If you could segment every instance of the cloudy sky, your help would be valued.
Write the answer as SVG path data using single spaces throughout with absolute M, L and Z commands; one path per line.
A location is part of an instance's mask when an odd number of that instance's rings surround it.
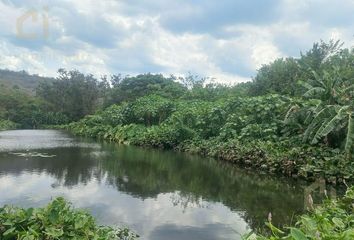
M 231 83 L 250 80 L 261 65 L 283 56 L 299 56 L 300 51 L 307 51 L 316 40 L 342 39 L 348 47 L 354 45 L 354 0 L 260 0 L 256 1 L 234 0 L 79 0 L 72 1 L 64 0 L 0 0 L 0 68 L 15 70 L 25 70 L 32 73 L 54 77 L 58 68 L 77 69 L 86 73 L 92 73 L 98 76 L 105 74 L 134 74 L 147 72 L 180 75 L 190 72 L 204 76 L 215 77 L 221 82 Z

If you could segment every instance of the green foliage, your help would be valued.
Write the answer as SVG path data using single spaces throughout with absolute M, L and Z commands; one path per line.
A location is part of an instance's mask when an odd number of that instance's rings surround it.
M 45 111 L 45 109 L 40 108 L 35 110 L 33 110 L 31 115 L 32 125 L 34 127 L 44 127 L 48 125 L 60 125 L 69 123 L 70 121 L 68 117 L 62 113 L 58 112 L 49 111 Z
M 129 111 L 125 110 L 129 107 L 128 106 L 127 104 L 122 104 L 120 105 L 113 105 L 107 108 L 103 111 L 102 111 L 100 115 L 102 116 L 102 121 L 106 124 L 113 126 L 115 126 L 123 124 L 127 121 L 128 118 L 127 113 L 129 116 Z
M 173 98 L 177 98 L 181 96 L 185 93 L 186 89 L 184 86 L 176 81 L 177 79 L 173 76 L 167 78 L 160 74 L 147 74 L 143 74 L 132 77 L 128 76 L 123 78 L 120 75 L 116 76 L 112 76 L 111 82 L 113 86 L 108 92 L 105 101 L 105 107 L 114 104 L 121 103 L 125 101 L 131 101 L 144 96 L 153 94 L 162 96 L 163 97 Z
M 15 129 L 17 128 L 17 124 L 15 124 L 15 123 L 8 120 L 4 120 L 0 119 L 0 131 L 3 130 L 8 130 Z
M 13 122 L 17 124 L 19 128 L 36 128 L 40 127 L 44 125 L 51 125 L 64 124 L 68 123 L 68 118 L 64 115 L 58 112 L 54 112 L 50 105 L 44 102 L 39 99 L 34 97 L 19 89 L 15 89 L 2 86 L 0 86 L 0 119 L 6 119 Z
M 160 126 L 155 126 L 151 128 L 147 129 L 147 130 L 140 141 L 141 141 L 140 145 L 171 149 L 175 148 L 181 143 L 194 137 L 195 133 L 194 131 L 182 125 L 177 124 L 171 125 L 164 124 Z
M 257 96 L 272 93 L 276 93 L 284 95 L 298 96 L 302 94 L 302 89 L 297 85 L 298 81 L 302 81 L 307 82 L 308 79 L 312 77 L 312 71 L 321 72 L 334 66 L 341 67 L 343 73 L 344 73 L 349 77 L 348 73 L 353 74 L 351 70 L 350 63 L 352 56 L 348 51 L 341 50 L 342 45 L 340 41 L 330 41 L 328 44 L 322 41 L 318 43 L 314 43 L 313 48 L 301 55 L 301 57 L 297 59 L 292 58 L 278 59 L 271 63 L 263 66 L 259 69 L 257 74 L 254 78 L 249 90 L 249 94 Z
M 150 126 L 160 124 L 169 117 L 174 110 L 174 106 L 173 102 L 167 99 L 161 97 L 157 95 L 148 95 L 138 99 L 130 105 L 132 114 L 132 122 L 138 123 L 145 124 L 145 126 Z
M 312 48 L 304 54 L 301 53 L 301 57 L 298 61 L 300 66 L 301 66 L 301 69 L 304 73 L 303 79 L 307 80 L 306 79 L 310 76 L 306 76 L 306 74 L 310 74 L 311 75 L 312 70 L 316 71 L 320 71 L 324 70 L 329 67 L 328 66 L 330 62 L 330 59 L 334 56 L 340 51 L 343 44 L 338 40 L 337 41 L 331 40 L 327 43 L 321 40 L 320 42 L 314 43 Z
M 129 240 L 136 239 L 136 235 L 132 233 L 127 229 L 115 229 L 108 227 L 98 226 L 92 216 L 84 211 L 72 209 L 71 205 L 62 198 L 57 198 L 50 203 L 44 208 L 35 208 L 24 209 L 10 206 L 6 206 L 0 209 L 0 238 L 5 240 L 20 239 L 26 240 L 45 239 L 49 240 L 53 239 L 88 239 L 86 240 L 93 239 L 101 240 L 116 239 Z
M 335 68 L 330 71 L 325 71 L 320 75 L 313 71 L 313 78 L 308 80 L 307 82 L 301 82 L 301 85 L 307 90 L 304 94 L 304 98 L 312 100 L 315 104 L 312 106 L 298 108 L 291 114 L 287 116 L 292 119 L 294 112 L 305 112 L 306 118 L 303 123 L 307 127 L 305 132 L 303 134 L 303 141 L 315 144 L 324 140 L 327 145 L 335 147 L 340 147 L 343 145 L 348 157 L 350 158 L 354 146 L 352 142 L 354 132 L 351 123 L 351 119 L 354 112 L 354 105 L 352 100 L 354 96 L 354 81 L 351 79 L 348 80 L 342 77 L 338 68 Z
M 294 95 L 299 92 L 297 84 L 298 78 L 301 73 L 300 67 L 296 59 L 292 58 L 288 58 L 284 59 L 279 59 L 270 64 L 262 66 L 258 71 L 257 76 L 253 79 L 253 83 L 249 91 L 251 95 L 259 96 L 260 95 L 264 95 L 270 93 L 275 93 L 287 95 Z
M 47 81 L 49 82 L 54 80 L 53 78 L 43 77 L 34 74 L 33 76 L 25 71 L 17 71 L 19 72 L 8 70 L 0 70 L 0 85 L 2 85 L 5 87 L 11 88 L 23 91 L 27 94 L 33 95 L 35 90 L 41 82 Z
M 172 114 L 170 118 L 166 120 L 167 124 L 171 126 L 178 126 L 182 128 L 193 130 L 199 136 L 203 138 L 208 138 L 219 134 L 220 127 L 224 124 L 225 118 L 225 113 L 222 108 L 222 104 L 196 100 L 197 101 L 191 100 L 193 101 L 180 101 L 177 106 L 177 110 Z
M 168 77 L 158 74 L 144 74 L 133 77 L 112 76 L 110 82 L 104 77 L 100 83 L 91 75 L 85 75 L 75 71 L 60 70 L 57 80 L 41 84 L 36 93 L 41 99 L 24 94 L 18 89 L 2 88 L 0 92 L 0 119 L 7 119 L 24 127 L 36 127 L 48 124 L 64 124 L 72 120 L 80 120 L 63 127 L 79 135 L 99 138 L 126 144 L 172 149 L 213 157 L 238 164 L 259 171 L 312 180 L 322 176 L 329 182 L 336 183 L 354 179 L 354 162 L 352 161 L 354 152 L 354 71 L 352 66 L 354 59 L 354 50 L 342 49 L 340 41 L 325 43 L 315 43 L 312 48 L 297 59 L 291 58 L 279 59 L 270 64 L 262 66 L 251 83 L 228 86 L 213 83 L 210 79 L 189 75 L 183 78 Z M 268 223 L 274 236 L 269 239 L 352 239 L 352 216 L 344 212 L 350 207 L 342 208 L 344 200 L 329 203 L 300 219 L 297 227 L 283 231 Z M 0 121 L 0 129 L 14 127 L 13 123 L 6 121 Z M 351 196 L 352 189 L 345 199 Z M 268 239 L 264 237 L 256 237 L 260 239 Z
M 304 131 L 303 122 L 295 120 L 291 123 L 289 115 L 295 116 L 296 111 L 291 106 L 297 104 L 298 108 L 315 106 L 314 102 L 301 100 L 274 94 L 265 96 L 224 99 L 214 102 L 181 99 L 172 103 L 169 100 L 156 95 L 151 95 L 143 97 L 131 102 L 113 106 L 92 116 L 88 116 L 77 123 L 73 123 L 66 127 L 76 134 L 100 138 L 126 144 L 172 149 L 194 153 L 217 158 L 267 172 L 281 174 L 297 178 L 314 179 L 318 177 L 323 177 L 334 183 L 343 181 L 345 179 L 353 179 L 354 165 L 344 161 L 344 154 L 338 150 L 323 146 L 310 146 L 301 141 L 301 131 Z M 284 122 L 284 118 L 289 120 Z
M 89 115 L 80 121 L 76 123 L 73 123 L 68 125 L 71 130 L 76 134 L 79 135 L 83 135 L 91 137 L 100 137 L 105 133 L 103 132 L 108 131 L 110 126 L 102 124 L 103 120 L 102 116 L 96 115 Z
M 307 214 L 300 216 L 297 223 L 294 225 L 297 227 L 289 227 L 287 231 L 282 231 L 274 226 L 270 220 L 267 224 L 270 228 L 273 235 L 268 237 L 255 235 L 254 233 L 245 238 L 249 240 L 308 240 L 326 239 L 331 240 L 350 240 L 354 238 L 354 215 L 353 211 L 354 193 L 354 188 L 350 188 L 342 199 L 336 200 L 326 200 L 323 205 L 312 210 Z
M 70 120 L 78 120 L 87 115 L 93 113 L 97 109 L 99 96 L 100 96 L 100 83 L 91 75 L 85 75 L 77 71 L 67 71 L 63 69 L 58 70 L 59 76 L 55 81 L 49 82 L 42 82 L 37 89 L 36 93 L 40 97 L 52 105 L 56 111 L 68 116 Z
M 112 138 L 111 136 L 110 140 L 116 141 L 121 143 L 137 145 L 142 145 L 142 141 L 144 137 L 144 134 L 146 130 L 146 127 L 142 125 L 132 124 L 127 124 L 129 125 L 119 126 L 117 127 L 112 130 Z M 105 135 L 106 137 L 107 139 L 107 135 Z
M 348 124 L 348 128 L 346 140 L 345 151 L 347 153 L 347 157 L 348 159 L 352 158 L 353 153 L 354 139 L 354 121 L 353 119 L 354 117 L 352 113 L 350 116 L 349 114 Z
M 279 174 L 295 178 L 301 178 L 309 180 L 313 180 L 322 177 L 335 184 L 342 182 L 346 179 L 353 179 L 354 164 L 349 164 L 343 161 L 344 155 L 338 151 L 330 148 L 321 148 L 303 145 L 295 145 L 292 141 L 285 139 L 279 140 L 278 142 L 259 140 L 248 140 L 248 141 L 233 139 L 226 141 L 222 141 L 217 138 L 207 140 L 199 140 L 195 139 L 185 142 L 179 146 L 180 150 L 192 153 L 196 153 L 207 156 L 238 164 L 244 167 L 255 169 L 259 172 L 261 171 L 270 173 Z
M 190 151 L 217 157 L 252 167 L 265 169 L 271 172 L 280 172 L 287 175 L 309 178 L 320 175 L 337 180 L 354 177 L 347 170 L 352 168 L 354 133 L 353 121 L 354 73 L 352 66 L 354 59 L 354 50 L 341 49 L 341 43 L 332 41 L 328 43 L 315 43 L 312 48 L 297 59 L 293 58 L 279 59 L 268 65 L 264 65 L 259 71 L 253 82 L 234 86 L 228 86 L 213 83 L 213 79 L 199 77 L 190 74 L 183 78 L 167 77 L 160 74 L 145 74 L 123 77 L 119 75 L 114 76 L 108 81 L 105 75 L 100 83 L 91 75 L 85 75 L 77 71 L 59 70 L 59 76 L 55 81 L 41 84 L 36 94 L 43 100 L 24 95 L 19 90 L 13 89 L 0 92 L 0 119 L 7 119 L 24 127 L 38 127 L 46 125 L 61 124 L 74 120 L 82 119 L 65 127 L 77 134 L 105 139 L 122 143 Z M 238 149 L 239 155 L 233 153 L 232 148 Z M 311 157 L 305 159 L 306 154 Z
M 226 111 L 230 113 L 227 118 L 226 123 L 221 130 L 221 136 L 225 139 L 232 139 L 234 138 L 246 140 L 254 139 L 273 140 L 277 140 L 280 135 L 281 137 L 281 130 L 283 127 L 283 117 L 286 109 L 291 101 L 290 98 L 278 95 L 271 95 L 248 98 L 236 98 L 227 102 Z

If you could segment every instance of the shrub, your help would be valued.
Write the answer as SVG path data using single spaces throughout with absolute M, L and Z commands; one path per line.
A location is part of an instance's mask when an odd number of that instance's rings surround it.
M 283 239 L 290 240 L 315 240 L 319 239 L 338 240 L 349 240 L 354 239 L 354 208 L 353 204 L 354 200 L 354 187 L 350 188 L 345 195 L 346 196 L 339 200 L 326 200 L 321 207 L 311 209 L 310 212 L 299 217 L 298 221 L 295 225 L 295 227 L 290 227 L 285 231 L 279 229 L 272 225 L 271 218 L 270 216 L 267 224 L 272 233 L 270 237 L 258 236 L 255 233 L 245 238 L 248 240 L 279 240 Z M 311 206 L 311 197 L 309 197 L 309 203 Z
M 90 239 L 101 240 L 131 240 L 136 239 L 136 235 L 132 233 L 127 229 L 114 229 L 110 227 L 98 226 L 92 216 L 86 212 L 81 210 L 76 210 L 72 208 L 71 204 L 66 201 L 62 198 L 57 198 L 43 208 L 35 208 L 24 209 L 10 206 L 6 206 L 0 209 L 0 239 L 21 239 L 25 240 L 44 239 L 48 240 L 61 239 L 65 240 L 76 239 L 86 240 Z
M 17 128 L 17 124 L 15 124 L 15 123 L 8 120 L 1 120 L 0 118 L 0 131 L 2 130 L 6 130 L 15 129 Z

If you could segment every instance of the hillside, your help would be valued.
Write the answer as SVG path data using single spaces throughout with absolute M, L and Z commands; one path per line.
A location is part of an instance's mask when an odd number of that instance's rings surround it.
M 34 91 L 38 85 L 41 81 L 52 81 L 55 79 L 51 78 L 43 77 L 36 75 L 31 75 L 24 71 L 19 71 L 19 72 L 7 70 L 0 70 L 0 85 L 4 85 L 8 87 L 18 87 L 31 94 L 31 95 L 34 94 Z

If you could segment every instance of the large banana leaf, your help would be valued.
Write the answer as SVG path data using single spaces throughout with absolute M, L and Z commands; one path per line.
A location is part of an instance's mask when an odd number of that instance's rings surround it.
M 348 159 L 352 159 L 354 144 L 354 126 L 353 113 L 351 112 L 348 117 L 349 118 L 348 123 L 348 128 L 346 141 L 345 150 L 347 154 L 348 158 Z
M 317 141 L 321 138 L 326 136 L 337 128 L 338 124 L 347 118 L 348 114 L 347 113 L 348 108 L 349 110 L 349 106 L 343 106 L 338 110 L 336 115 L 332 118 L 328 118 L 328 120 L 323 122 L 321 126 L 317 131 L 313 139 L 312 140 L 312 144 L 315 144 L 319 142 Z

